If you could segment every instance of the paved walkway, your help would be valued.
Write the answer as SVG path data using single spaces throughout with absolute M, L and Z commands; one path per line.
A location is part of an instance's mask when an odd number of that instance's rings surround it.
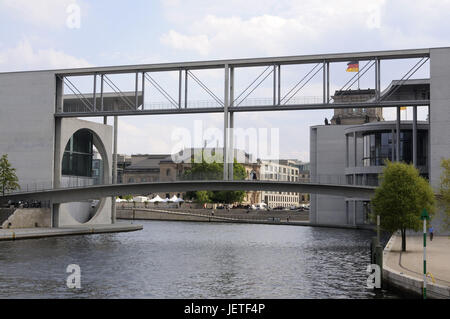
M 384 264 L 394 270 L 418 279 L 423 280 L 423 236 L 408 236 L 406 242 L 406 252 L 401 252 L 401 236 L 396 235 L 389 244 L 390 251 L 384 257 Z M 427 272 L 430 272 L 438 285 L 450 287 L 450 236 L 435 236 L 431 242 L 427 236 Z M 432 282 L 430 277 L 428 282 Z
M 132 224 L 124 222 L 117 222 L 116 224 L 104 225 L 84 225 L 73 227 L 49 228 L 35 228 L 13 229 L 0 229 L 0 241 L 9 240 L 39 238 L 59 236 L 76 235 L 95 234 L 102 233 L 121 232 L 141 230 L 143 227 L 142 225 Z

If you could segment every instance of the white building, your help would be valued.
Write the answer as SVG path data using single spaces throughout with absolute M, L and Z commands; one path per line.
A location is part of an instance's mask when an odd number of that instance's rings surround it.
M 301 181 L 299 169 L 297 160 L 281 160 L 277 161 L 271 160 L 262 160 L 261 163 L 260 172 L 261 180 L 298 182 Z M 290 192 L 285 192 L 263 191 L 261 198 L 267 204 L 269 208 L 298 206 L 309 199 L 309 194 L 302 194 Z

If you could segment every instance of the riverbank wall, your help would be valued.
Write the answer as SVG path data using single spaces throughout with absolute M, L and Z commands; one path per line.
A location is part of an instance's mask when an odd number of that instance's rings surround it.
M 0 241 L 8 241 L 26 239 L 34 239 L 60 236 L 79 235 L 86 235 L 106 233 L 126 232 L 142 230 L 144 226 L 136 224 L 132 224 L 124 222 L 118 222 L 118 223 L 106 225 L 90 225 L 88 226 L 84 225 L 73 227 L 49 228 L 32 228 L 10 229 L 0 229 Z
M 264 224 L 277 225 L 302 226 L 309 226 L 333 228 L 358 229 L 366 229 L 366 228 L 350 225 L 309 224 L 309 212 L 305 211 L 301 212 L 295 211 L 250 211 L 243 209 L 232 209 L 228 211 L 225 209 L 218 210 L 198 209 L 178 209 L 146 208 L 142 207 L 138 208 L 123 207 L 117 209 L 117 218 L 127 220 L 148 220 L 171 221 L 198 222 L 215 222 L 238 223 Z

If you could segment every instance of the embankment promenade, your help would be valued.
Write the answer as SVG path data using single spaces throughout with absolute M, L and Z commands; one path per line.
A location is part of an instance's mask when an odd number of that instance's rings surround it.
M 407 236 L 407 252 L 401 252 L 401 236 L 394 234 L 389 241 L 384 249 L 383 262 L 383 281 L 389 286 L 420 296 L 422 295 L 423 283 L 423 236 Z M 431 242 L 427 237 L 427 273 L 429 274 L 427 278 L 427 297 L 431 298 L 446 299 L 450 299 L 450 236 L 435 236 Z

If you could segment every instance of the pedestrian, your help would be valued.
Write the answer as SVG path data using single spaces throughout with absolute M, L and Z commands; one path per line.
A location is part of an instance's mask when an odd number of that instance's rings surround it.
M 433 226 L 430 225 L 429 229 L 430 237 L 430 241 L 432 241 L 433 240 L 434 230 Z

